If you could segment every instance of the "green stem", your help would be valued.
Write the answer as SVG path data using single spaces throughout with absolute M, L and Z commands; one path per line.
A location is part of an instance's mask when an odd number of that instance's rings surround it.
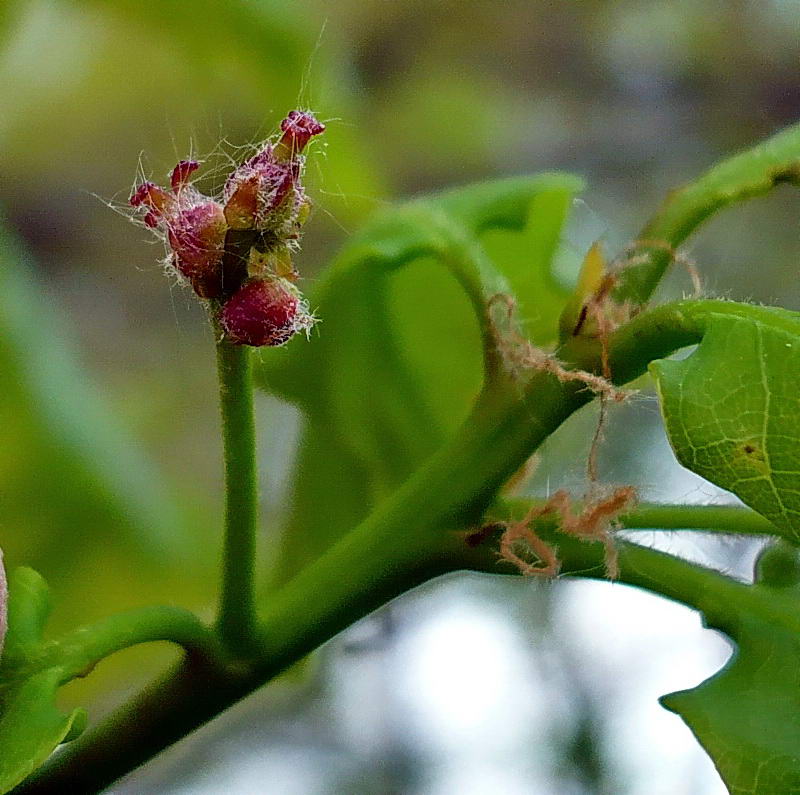
M 524 386 L 513 384 L 505 391 L 497 380 L 483 393 L 460 432 L 369 517 L 273 595 L 258 625 L 259 653 L 240 669 L 184 665 L 69 745 L 19 792 L 82 791 L 90 774 L 94 787 L 107 785 L 241 698 L 360 618 L 396 596 L 437 575 L 465 568 L 499 572 L 494 545 L 471 549 L 453 528 L 465 528 L 479 521 L 502 484 L 555 428 L 593 396 L 580 382 L 561 383 L 551 374 L 538 372 Z M 639 376 L 649 361 L 702 338 L 703 309 L 685 301 L 641 315 L 611 340 L 612 370 L 621 382 Z M 690 604 L 701 594 L 707 573 L 690 564 L 637 546 L 630 567 L 626 568 L 627 544 L 622 555 L 623 579 Z M 597 545 L 574 543 L 564 567 L 601 577 L 603 549 Z M 583 368 L 597 367 L 597 359 L 586 358 L 578 348 L 564 350 L 565 359 Z M 718 589 L 712 591 L 721 605 L 736 583 L 721 577 Z
M 640 529 L 693 530 L 717 533 L 746 535 L 771 536 L 776 534 L 776 528 L 772 523 L 756 512 L 745 508 L 729 506 L 681 505 L 644 504 L 620 517 L 620 522 L 624 528 L 634 530 Z
M 248 679 L 249 690 L 245 689 L 239 677 L 219 667 L 187 659 L 168 674 L 152 683 L 99 726 L 90 728 L 79 737 L 67 744 L 14 790 L 13 794 L 88 793 L 102 792 L 117 779 L 134 769 L 232 704 L 257 686 Z
M 776 528 L 770 521 L 751 509 L 734 506 L 650 504 L 645 503 L 620 516 L 618 520 L 623 529 L 634 531 L 679 530 L 698 531 L 731 535 L 743 535 L 772 536 L 776 535 Z M 510 512 L 512 506 L 516 506 L 515 514 L 522 516 L 533 504 L 544 505 L 545 500 L 498 500 L 496 506 L 504 517 Z
M 618 541 L 619 567 L 618 582 L 644 589 L 703 612 L 707 617 L 722 618 L 751 598 L 752 588 L 712 570 L 668 554 L 629 542 Z M 601 543 L 590 543 L 559 533 L 555 519 L 549 517 L 536 521 L 535 530 L 541 538 L 557 546 L 562 576 L 575 576 L 606 581 L 605 550 Z M 498 562 L 495 545 L 487 538 L 481 545 L 466 553 L 455 543 L 450 554 L 461 563 L 463 568 L 490 573 L 516 574 L 511 565 Z M 520 502 L 514 513 L 522 517 L 529 506 Z
M 751 585 L 733 579 L 713 570 L 632 542 L 618 541 L 616 545 L 619 555 L 619 582 L 647 590 L 702 612 L 707 626 L 717 628 L 733 637 L 741 617 L 757 615 L 766 622 L 800 634 L 800 620 L 795 592 L 760 584 Z M 602 543 L 591 543 L 560 533 L 554 517 L 545 517 L 536 521 L 535 530 L 540 537 L 557 546 L 562 575 L 606 580 L 605 549 Z M 451 544 L 450 559 L 461 563 L 461 568 L 490 573 L 498 573 L 498 559 L 492 537 L 483 539 L 479 546 L 466 553 L 458 536 L 453 534 L 450 539 Z M 513 504 L 505 503 L 503 507 L 517 518 L 525 515 L 531 506 L 529 501 L 516 500 Z M 685 520 L 678 513 L 669 524 L 675 529 Z M 729 510 L 747 514 L 747 510 L 733 508 Z M 504 566 L 507 572 L 513 573 L 509 564 Z
M 232 669 L 213 659 L 191 658 L 100 725 L 72 743 L 19 788 L 19 792 L 97 791 L 192 730 L 382 603 L 435 575 L 463 568 L 497 572 L 496 552 L 487 544 L 471 549 L 462 534 L 445 530 L 478 520 L 503 482 L 566 417 L 591 398 L 587 390 L 540 373 L 531 378 L 520 399 L 512 388 L 504 395 L 499 377 L 480 398 L 475 411 L 453 443 L 434 457 L 380 509 L 276 593 L 257 630 L 262 643 L 258 662 Z M 230 650 L 257 659 L 250 643 L 255 626 L 253 584 L 256 517 L 256 470 L 249 352 L 220 341 L 218 351 L 226 469 L 226 532 L 223 589 L 218 628 Z M 765 193 L 778 182 L 799 180 L 800 126 L 795 126 L 757 147 L 716 167 L 695 183 L 671 195 L 644 230 L 627 266 L 621 273 L 613 297 L 643 305 L 674 257 L 674 251 L 707 216 L 736 200 Z M 632 544 L 620 544 L 621 579 L 701 609 L 709 616 L 724 616 L 729 605 L 750 602 L 781 620 L 799 621 L 760 586 L 750 587 L 670 556 Z M 629 322 L 611 342 L 612 371 L 619 383 L 639 375 L 648 362 L 703 337 L 703 315 L 687 305 L 675 305 Z M 603 547 L 558 536 L 565 571 L 601 577 Z M 559 354 L 568 365 L 598 371 L 598 352 L 573 339 Z
M 205 659 L 220 659 L 220 649 L 215 634 L 191 612 L 180 608 L 161 606 L 152 606 L 124 612 L 105 619 L 92 625 L 77 629 L 42 646 L 35 656 L 26 660 L 24 667 L 25 675 L 31 675 L 37 671 L 56 666 L 64 669 L 63 682 L 88 674 L 99 661 L 118 651 L 143 643 L 162 641 L 173 642 L 183 647 L 189 655 Z
M 359 618 L 408 589 L 447 570 L 435 545 L 445 535 L 426 532 L 427 548 L 419 546 L 414 518 L 410 509 L 393 521 L 388 518 L 360 527 L 296 578 L 271 596 L 270 604 L 258 627 L 263 644 L 260 658 L 247 665 L 223 667 L 201 661 L 184 663 L 146 689 L 100 724 L 71 742 L 19 787 L 15 794 L 100 791 L 263 684 Z
M 217 626 L 223 642 L 234 655 L 249 655 L 255 622 L 255 592 L 254 577 L 257 522 L 257 466 L 255 452 L 255 425 L 254 420 L 251 351 L 247 346 L 237 346 L 220 337 L 216 348 L 223 436 L 225 501 L 225 535 L 223 557 L 222 591 Z
M 496 545 L 488 541 L 475 548 L 466 543 L 464 533 L 450 530 L 420 534 L 401 517 L 368 520 L 276 593 L 261 618 L 262 655 L 258 663 L 236 670 L 185 664 L 152 685 L 103 724 L 67 745 L 62 752 L 18 789 L 17 795 L 54 792 L 88 791 L 106 786 L 260 686 L 354 622 L 395 597 L 436 576 L 464 569 L 497 574 L 513 573 L 497 560 Z M 645 589 L 703 611 L 710 623 L 724 628 L 733 606 L 757 610 L 771 620 L 800 622 L 791 610 L 770 606 L 776 597 L 670 555 L 623 541 L 620 545 L 620 582 Z M 583 543 L 557 533 L 553 519 L 537 523 L 537 532 L 558 542 L 563 574 L 604 579 L 602 544 Z
M 697 180 L 669 194 L 659 209 L 641 231 L 631 250 L 627 252 L 613 296 L 618 300 L 642 304 L 646 303 L 669 265 L 673 262 L 676 250 L 700 224 L 716 212 L 738 201 L 766 194 L 777 184 L 785 182 L 796 184 L 800 181 L 800 124 L 795 124 L 753 147 L 715 165 Z

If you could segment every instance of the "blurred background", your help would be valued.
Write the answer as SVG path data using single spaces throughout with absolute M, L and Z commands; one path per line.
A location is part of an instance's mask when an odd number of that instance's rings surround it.
M 724 156 L 800 119 L 800 2 L 793 0 L 556 3 L 539 0 L 497 2 L 323 2 L 130 0 L 13 0 L 0 5 L 0 208 L 5 218 L 0 310 L 0 542 L 9 566 L 32 565 L 47 578 L 54 592 L 53 632 L 138 604 L 185 604 L 211 616 L 218 556 L 220 456 L 212 343 L 202 311 L 189 293 L 162 276 L 161 247 L 128 220 L 125 205 L 137 175 L 161 181 L 175 162 L 191 153 L 211 161 L 268 136 L 291 107 L 311 107 L 329 128 L 310 156 L 307 183 L 316 208 L 299 261 L 306 290 L 351 232 L 387 201 L 482 178 L 560 169 L 588 180 L 563 239 L 564 256 L 574 264 L 597 237 L 612 251 L 632 236 L 664 194 Z M 328 644 L 307 666 L 254 696 L 110 790 L 119 793 L 407 793 L 417 795 L 551 793 L 724 793 L 711 763 L 678 718 L 657 706 L 657 696 L 699 683 L 728 659 L 730 647 L 686 609 L 616 584 L 580 582 L 539 583 L 503 577 L 452 575 L 409 594 Z M 800 308 L 796 191 L 783 186 L 767 197 L 727 211 L 705 228 L 687 252 L 702 272 L 707 293 Z M 675 464 L 661 430 L 656 400 L 646 391 L 612 414 L 601 457 L 603 480 L 636 483 L 644 499 L 719 502 L 729 499 Z M 297 410 L 268 395 L 258 398 L 265 556 L 290 508 L 288 487 L 301 422 Z M 129 695 L 170 659 L 170 650 L 144 647 L 118 655 L 63 692 L 64 705 L 87 704 L 94 720 Z M 595 417 L 583 410 L 546 445 L 530 491 L 540 494 L 564 486 L 581 490 L 587 439 Z M 657 540 L 660 546 L 748 578 L 754 544 L 675 535 Z M 674 273 L 663 295 L 678 295 L 691 288 L 686 273 Z

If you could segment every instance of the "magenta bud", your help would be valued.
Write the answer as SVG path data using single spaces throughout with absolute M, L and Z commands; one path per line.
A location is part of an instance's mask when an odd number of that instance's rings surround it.
M 283 134 L 275 149 L 275 155 L 278 160 L 291 159 L 303 150 L 311 138 L 324 132 L 326 126 L 321 123 L 309 112 L 292 110 L 281 123 L 280 128 Z
M 195 160 L 180 160 L 172 170 L 168 189 L 147 181 L 137 186 L 130 198 L 130 205 L 141 210 L 137 215 L 167 243 L 170 262 L 201 298 L 218 299 L 211 309 L 218 311 L 228 337 L 236 343 L 256 346 L 281 345 L 300 329 L 308 329 L 315 322 L 291 280 L 297 277 L 291 258 L 311 206 L 301 183 L 305 160 L 300 154 L 311 139 L 326 129 L 311 113 L 293 109 L 281 123 L 281 135 L 263 144 L 258 151 L 228 175 L 218 201 L 200 193 L 190 180 L 200 164 Z
M 254 280 L 241 287 L 224 306 L 221 315 L 221 322 L 227 336 L 233 343 L 257 347 L 264 346 L 278 346 L 284 344 L 299 330 L 310 327 L 313 322 L 299 293 L 286 279 L 272 278 L 264 280 Z
M 292 190 L 299 175 L 299 170 L 295 163 L 279 163 L 274 161 L 272 147 L 266 147 L 263 151 L 247 161 L 233 172 L 224 189 L 226 219 L 230 227 L 234 229 L 262 228 L 268 224 L 270 213 L 278 207 Z
M 192 173 L 199 168 L 199 162 L 192 160 L 183 160 L 178 163 L 173 170 L 171 176 L 171 186 L 174 193 L 178 193 L 180 189 L 186 185 Z
M 169 219 L 167 227 L 169 244 L 175 255 L 175 264 L 179 271 L 188 279 L 199 296 L 205 298 L 217 297 L 221 293 L 222 285 L 221 265 L 224 253 L 224 246 L 227 226 L 222 205 L 210 200 L 180 211 Z
M 253 228 L 257 222 L 259 202 L 260 175 L 257 171 L 240 166 L 231 176 L 226 184 L 224 193 L 226 200 L 224 212 L 226 220 L 230 228 L 239 230 Z
M 144 206 L 149 208 L 158 215 L 162 215 L 175 205 L 175 198 L 162 188 L 151 182 L 145 182 L 135 190 L 130 199 L 130 204 L 134 207 Z

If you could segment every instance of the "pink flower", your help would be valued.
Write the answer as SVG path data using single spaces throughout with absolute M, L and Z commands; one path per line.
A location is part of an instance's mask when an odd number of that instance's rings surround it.
M 199 296 L 205 298 L 218 297 L 222 291 L 222 272 L 221 265 L 224 252 L 224 244 L 227 228 L 223 208 L 215 201 L 205 201 L 182 210 L 167 222 L 168 240 L 175 255 L 177 268 L 188 279 Z
M 281 123 L 280 128 L 283 134 L 275 149 L 277 159 L 292 159 L 297 155 L 301 153 L 311 138 L 324 132 L 325 126 L 321 123 L 309 112 L 292 110 Z
M 276 220 L 276 213 L 291 192 L 293 205 L 297 198 L 304 195 L 299 183 L 300 170 L 297 161 L 278 162 L 274 159 L 272 147 L 268 144 L 263 150 L 238 167 L 231 175 L 226 182 L 223 195 L 225 202 L 225 218 L 231 229 L 264 229 Z

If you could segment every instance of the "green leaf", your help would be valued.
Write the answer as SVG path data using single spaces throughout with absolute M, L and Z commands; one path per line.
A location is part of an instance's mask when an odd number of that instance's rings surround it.
M 508 282 L 519 307 L 519 319 L 522 329 L 535 344 L 547 346 L 555 341 L 558 317 L 572 290 L 557 280 L 553 270 L 553 261 L 561 243 L 562 230 L 570 211 L 573 198 L 583 187 L 576 179 L 542 175 L 542 190 L 530 196 L 527 205 L 520 203 L 518 196 L 508 190 L 512 186 L 503 182 L 491 183 L 492 192 L 486 191 L 487 185 L 473 188 L 473 197 L 467 190 L 450 196 L 448 210 L 455 214 L 460 214 L 473 230 L 479 231 L 482 244 Z M 478 204 L 480 193 L 485 204 Z M 522 181 L 517 190 L 526 185 Z
M 42 635 L 50 610 L 49 589 L 42 577 L 32 569 L 21 567 L 14 571 L 9 580 L 8 613 L 8 630 L 0 668 L 0 793 L 8 792 L 43 763 L 60 743 L 79 734 L 86 725 L 85 711 L 79 708 L 66 715 L 55 707 L 57 690 L 67 678 L 62 667 L 54 666 L 28 675 L 24 667 L 42 647 Z
M 73 739 L 86 725 L 86 712 L 82 709 L 77 709 L 66 715 L 56 708 L 55 699 L 62 673 L 61 668 L 52 668 L 34 675 L 4 695 L 0 717 L 0 793 L 8 792 L 44 763 L 57 746 L 68 738 Z
M 13 571 L 9 578 L 8 595 L 8 628 L 0 666 L 5 678 L 6 671 L 16 665 L 23 664 L 41 646 L 43 631 L 51 610 L 48 584 L 36 571 L 27 567 L 19 567 Z
M 487 326 L 486 300 L 495 293 L 519 291 L 519 315 L 530 320 L 526 327 L 540 343 L 555 339 L 557 318 L 568 293 L 555 283 L 549 268 L 572 197 L 582 184 L 573 176 L 550 174 L 481 184 L 414 201 L 382 212 L 355 238 L 326 273 L 310 303 L 322 321 L 310 340 L 293 340 L 286 350 L 268 352 L 259 373 L 261 384 L 305 409 L 307 423 L 300 455 L 287 548 L 295 551 L 298 562 L 284 561 L 280 569 L 285 576 L 353 525 L 436 450 L 466 415 L 481 386 L 482 347 L 491 358 L 495 347 Z M 319 524 L 320 504 L 326 505 L 324 527 Z
M 724 669 L 694 689 L 671 694 L 661 699 L 661 704 L 683 718 L 714 761 L 732 795 L 774 795 L 778 793 L 800 793 L 800 667 L 797 663 L 800 653 L 800 639 L 797 634 L 752 618 L 745 618 L 733 633 L 738 648 Z
M 796 380 L 800 359 L 800 315 L 786 310 L 716 301 L 686 301 L 664 310 L 654 309 L 650 321 L 657 335 L 700 341 L 695 351 L 682 361 L 656 361 L 650 365 L 658 386 L 669 437 L 681 463 L 732 492 L 773 523 L 777 533 L 796 545 L 800 537 L 800 473 L 796 470 L 800 452 L 800 418 Z M 757 585 L 733 588 L 724 600 L 710 590 L 700 589 L 694 604 L 705 613 L 708 624 L 725 632 L 737 645 L 736 652 L 724 669 L 696 688 L 665 696 L 661 703 L 682 716 L 713 759 L 731 792 L 753 795 L 800 792 L 800 638 L 797 617 L 800 606 L 800 559 L 795 547 L 783 541 L 762 553 L 757 565 Z
M 656 379 L 668 435 L 678 460 L 689 469 L 737 495 L 741 500 L 774 523 L 777 532 L 788 539 L 800 543 L 800 394 L 797 389 L 797 374 L 800 370 L 800 315 L 784 310 L 719 302 L 719 308 L 703 315 L 704 335 L 696 351 L 683 361 L 659 360 L 649 367 Z

